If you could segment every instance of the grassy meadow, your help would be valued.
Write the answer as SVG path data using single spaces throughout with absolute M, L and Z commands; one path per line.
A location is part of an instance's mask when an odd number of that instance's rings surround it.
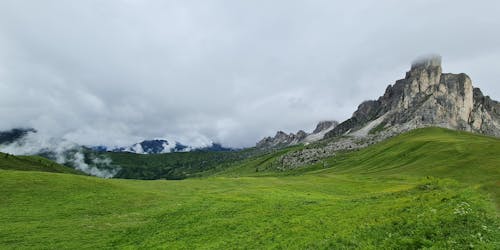
M 98 248 L 141 249 L 228 249 L 492 249 L 500 249 L 500 226 L 498 200 L 500 181 L 500 139 L 434 128 L 416 130 L 362 150 L 341 154 L 300 170 L 285 172 L 274 171 L 270 166 L 283 152 L 261 155 L 226 166 L 223 170 L 200 177 L 181 180 L 158 180 L 152 181 L 113 179 L 108 180 L 79 175 L 6 169 L 0 171 L 0 249 L 94 249 Z

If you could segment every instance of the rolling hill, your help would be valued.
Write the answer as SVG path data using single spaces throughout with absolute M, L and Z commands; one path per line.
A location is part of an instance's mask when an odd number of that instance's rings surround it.
M 331 248 L 386 249 L 453 248 L 499 249 L 500 227 L 498 200 L 500 174 L 499 139 L 438 128 L 426 128 L 412 131 L 358 151 L 340 153 L 315 164 L 284 172 L 274 166 L 281 155 L 303 148 L 298 146 L 238 161 L 225 167 L 223 171 L 207 172 L 205 177 L 174 181 L 145 181 L 112 179 L 108 180 L 78 175 L 8 170 L 0 170 L 0 188 L 3 194 L 0 198 L 0 248 L 162 248 L 175 249 L 198 248 L 218 249 L 223 248 Z
M 0 153 L 0 169 L 7 170 L 33 171 L 51 172 L 58 173 L 83 174 L 84 173 L 74 169 L 54 162 L 47 159 L 43 157 L 37 156 L 16 156 L 4 153 Z

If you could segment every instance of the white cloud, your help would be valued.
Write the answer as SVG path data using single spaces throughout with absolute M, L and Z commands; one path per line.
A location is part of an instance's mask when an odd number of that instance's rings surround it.
M 235 147 L 252 145 L 263 136 L 274 134 L 275 130 L 296 131 L 300 129 L 312 129 L 318 120 L 348 118 L 362 100 L 376 98 L 383 93 L 387 85 L 402 77 L 413 59 L 421 54 L 438 53 L 442 55 L 444 71 L 465 72 L 471 75 L 476 85 L 496 99 L 500 99 L 498 60 L 500 53 L 500 33 L 494 32 L 500 25 L 500 3 L 489 1 L 363 1 L 352 3 L 341 1 L 133 1 L 112 0 L 108 1 L 29 1 L 4 0 L 0 4 L 0 130 L 18 126 L 32 126 L 48 136 L 62 137 L 82 144 L 129 145 L 142 139 L 163 137 L 189 144 L 216 141 Z

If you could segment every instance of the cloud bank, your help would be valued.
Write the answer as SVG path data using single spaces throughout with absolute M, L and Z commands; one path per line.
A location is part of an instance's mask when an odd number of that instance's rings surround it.
M 111 178 L 119 172 L 120 167 L 112 164 L 112 160 L 104 156 L 99 156 L 89 155 L 87 163 L 85 160 L 85 155 L 81 146 L 73 142 L 62 139 L 48 137 L 45 135 L 31 131 L 24 136 L 11 143 L 0 145 L 0 151 L 5 153 L 17 155 L 36 155 L 43 154 L 60 164 L 70 166 L 87 174 L 104 178 Z
M 3 0 L 0 4 L 0 129 L 32 126 L 42 134 L 86 145 L 124 146 L 149 138 L 165 138 L 196 146 L 215 141 L 234 147 L 251 146 L 259 139 L 278 130 L 294 132 L 300 129 L 312 130 L 317 121 L 334 119 L 342 121 L 350 116 L 360 102 L 378 97 L 389 84 L 402 77 L 414 59 L 423 54 L 437 53 L 442 55 L 444 72 L 467 72 L 478 87 L 495 99 L 500 99 L 499 79 L 500 33 L 495 31 L 500 27 L 500 3 L 492 1 L 358 1 L 350 3 L 343 1 L 156 1 L 112 0 L 65 1 L 61 0 L 35 1 Z

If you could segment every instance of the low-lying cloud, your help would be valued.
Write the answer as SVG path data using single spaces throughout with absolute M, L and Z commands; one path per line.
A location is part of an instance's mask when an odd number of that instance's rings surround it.
M 9 144 L 0 145 L 0 152 L 2 152 L 17 155 L 31 155 L 48 154 L 50 158 L 60 164 L 70 166 L 87 174 L 104 178 L 111 178 L 117 174 L 120 169 L 118 166 L 113 166 L 111 159 L 104 156 L 93 156 L 90 160 L 90 164 L 86 162 L 82 147 L 74 142 L 48 137 L 45 135 L 33 132 L 30 132 L 25 136 Z
M 317 121 L 330 119 L 343 120 L 349 117 L 361 101 L 378 97 L 389 84 L 402 77 L 413 59 L 423 54 L 438 53 L 443 56 L 443 69 L 449 72 L 467 72 L 482 90 L 496 99 L 500 98 L 499 78 L 500 32 L 493 32 L 500 27 L 500 3 L 492 1 L 363 1 L 352 3 L 341 1 L 153 1 L 110 0 L 68 1 L 59 0 L 39 1 L 4 0 L 0 4 L 0 130 L 16 127 L 35 127 L 41 134 L 85 145 L 126 146 L 149 138 L 164 138 L 195 146 L 215 141 L 232 147 L 252 146 L 257 140 L 278 130 L 294 132 L 300 129 L 312 130 Z

